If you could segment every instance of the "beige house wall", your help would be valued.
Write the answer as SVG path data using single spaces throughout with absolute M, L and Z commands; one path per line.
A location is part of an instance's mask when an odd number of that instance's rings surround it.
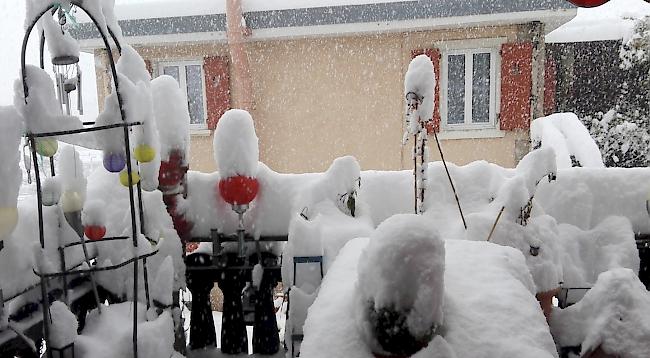
M 247 47 L 253 79 L 254 103 L 253 116 L 260 145 L 260 160 L 274 170 L 281 172 L 308 172 L 325 170 L 337 156 L 354 155 L 364 169 L 393 170 L 411 168 L 411 143 L 401 147 L 403 119 L 403 78 L 411 58 L 411 49 L 435 47 L 444 41 L 501 37 L 513 41 L 522 36 L 528 26 L 508 26 L 327 38 L 315 38 L 250 42 Z M 460 165 L 482 159 L 507 167 L 515 166 L 515 142 L 528 140 L 527 133 L 507 133 L 501 138 L 442 140 L 442 146 L 447 160 Z M 140 55 L 154 64 L 162 61 L 200 59 L 208 55 L 227 55 L 227 47 L 224 43 L 139 47 Z M 210 132 L 192 136 L 190 165 L 193 170 L 214 171 L 215 167 L 212 152 L 212 136 Z M 100 96 L 105 92 L 107 75 L 98 66 Z M 432 160 L 439 158 L 435 142 L 430 141 Z M 231 92 L 231 103 L 237 102 L 239 93 Z

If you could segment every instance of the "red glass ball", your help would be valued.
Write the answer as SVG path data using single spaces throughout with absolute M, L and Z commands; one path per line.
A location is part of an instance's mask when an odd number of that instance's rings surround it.
M 100 240 L 104 237 L 106 233 L 106 229 L 104 226 L 96 225 L 89 225 L 91 226 L 86 226 L 84 229 L 84 233 L 87 238 L 94 241 Z
M 596 7 L 604 4 L 608 2 L 610 0 L 567 0 L 570 2 L 575 5 L 579 7 L 588 8 Z
M 250 203 L 257 195 L 259 188 L 259 184 L 256 178 L 254 178 L 243 176 L 234 176 L 236 177 L 231 177 L 220 180 L 218 184 L 218 189 L 221 196 L 226 202 L 232 205 L 245 205 Z

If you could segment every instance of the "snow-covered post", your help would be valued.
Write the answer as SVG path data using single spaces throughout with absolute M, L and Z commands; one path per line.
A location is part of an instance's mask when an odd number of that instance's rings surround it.
M 54 301 L 50 307 L 52 325 L 49 338 L 50 347 L 47 349 L 52 351 L 53 358 L 70 358 L 74 357 L 74 342 L 77 336 L 78 322 L 76 317 L 64 303 L 60 301 Z
M 433 119 L 435 80 L 435 76 L 433 64 L 427 55 L 419 55 L 413 59 L 409 65 L 404 82 L 404 91 L 406 102 L 405 129 L 403 144 L 408 141 L 409 136 L 413 136 L 415 141 L 413 153 L 415 186 L 414 185 L 415 207 L 415 214 L 421 214 L 425 211 L 424 200 L 427 176 L 428 151 L 426 147 L 428 133 L 426 127 Z
M 357 322 L 363 336 L 371 351 L 382 356 L 410 356 L 426 346 L 434 336 L 441 333 L 437 330 L 443 325 L 443 315 L 445 252 L 444 242 L 428 220 L 421 216 L 412 214 L 400 214 L 391 217 L 382 222 L 371 236 L 369 243 L 359 260 L 358 271 Z

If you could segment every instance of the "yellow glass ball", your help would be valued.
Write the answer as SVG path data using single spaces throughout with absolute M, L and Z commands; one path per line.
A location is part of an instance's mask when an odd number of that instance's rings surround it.
M 17 208 L 13 207 L 4 207 L 0 209 L 0 241 L 4 240 L 15 228 L 18 222 L 18 212 Z
M 143 163 L 147 163 L 152 161 L 155 157 L 155 150 L 150 146 L 146 144 L 142 144 L 137 146 L 134 150 L 134 156 L 137 161 Z
M 75 191 L 65 191 L 61 196 L 59 202 L 62 209 L 64 213 L 75 212 L 83 210 L 83 201 L 80 194 Z
M 36 152 L 41 155 L 45 157 L 52 157 L 58 150 L 58 141 L 54 139 L 50 138 L 37 138 L 35 140 Z
M 129 178 L 127 170 L 120 172 L 119 177 L 120 182 L 123 186 L 128 187 L 129 185 Z M 131 180 L 133 185 L 135 185 L 140 181 L 140 177 L 138 173 L 136 172 L 132 172 L 131 175 Z

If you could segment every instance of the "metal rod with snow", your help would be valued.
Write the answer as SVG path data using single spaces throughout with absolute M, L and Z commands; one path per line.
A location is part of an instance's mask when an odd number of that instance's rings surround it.
M 11 216 L 19 231 L 30 227 L 38 230 L 38 244 L 33 253 L 33 264 L 24 280 L 11 288 L 9 295 L 0 294 L 12 307 L 0 316 L 9 320 L 0 326 L 0 343 L 3 353 L 36 356 L 43 354 L 50 358 L 96 356 L 99 351 L 107 351 L 122 357 L 170 357 L 174 355 L 174 325 L 179 326 L 178 314 L 173 314 L 173 291 L 183 284 L 176 277 L 182 275 L 180 242 L 164 209 L 162 198 L 153 192 L 159 186 L 160 144 L 154 116 L 151 78 L 142 59 L 130 46 L 121 46 L 122 35 L 110 2 L 93 0 L 43 1 L 29 0 L 21 56 L 21 76 L 15 86 L 15 108 L 0 111 L 3 126 L 1 142 L 11 146 L 24 134 L 31 156 L 25 156 L 25 166 L 34 167 L 36 199 L 32 208 L 22 209 L 25 214 Z M 79 45 L 68 33 L 69 23 L 76 23 L 76 12 L 83 12 L 94 24 L 101 36 L 107 53 L 113 53 L 109 35 L 118 51 L 119 61 L 109 58 L 113 87 L 103 110 L 94 122 L 86 123 L 72 115 L 70 93 L 77 90 L 80 94 Z M 105 169 L 86 177 L 78 149 L 103 150 Z M 39 67 L 25 64 L 30 34 L 37 24 L 41 34 Z M 45 70 L 45 44 L 51 56 L 56 86 Z M 11 180 L 7 206 L 11 207 L 16 180 Z M 24 255 L 17 246 L 11 245 L 6 250 L 20 258 Z M 79 93 L 77 97 L 77 113 L 83 114 L 83 99 Z M 155 272 L 155 284 L 150 292 L 148 270 Z M 50 172 L 42 170 L 43 158 L 50 158 Z M 10 170 L 18 163 L 12 155 L 6 167 Z M 15 339 L 3 332 L 8 326 L 14 333 Z M 109 338 L 102 334 L 107 328 L 115 332 Z M 7 236 L 12 234 L 11 222 L 7 222 Z M 22 341 L 29 349 L 23 350 L 15 341 Z M 35 290 L 40 290 L 40 298 L 35 300 Z M 11 129 L 24 128 L 24 133 Z M 65 143 L 59 151 L 59 142 Z

